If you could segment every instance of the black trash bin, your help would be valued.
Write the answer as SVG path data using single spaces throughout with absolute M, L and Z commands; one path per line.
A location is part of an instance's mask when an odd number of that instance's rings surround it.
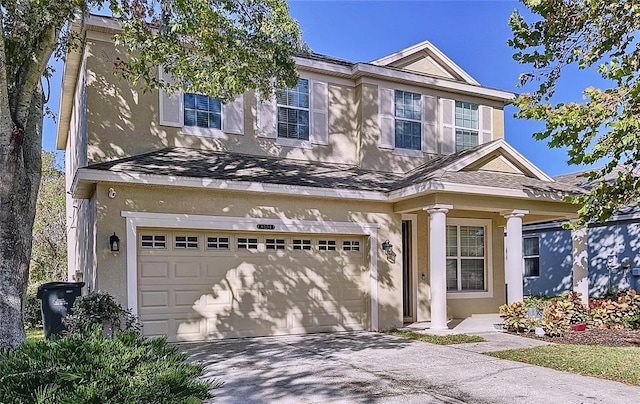
M 67 315 L 71 314 L 71 310 L 76 298 L 80 296 L 82 292 L 82 287 L 86 284 L 83 282 L 51 282 L 42 284 L 38 287 L 37 296 L 42 302 L 42 313 L 44 334 L 47 339 L 52 335 L 61 335 L 65 329 L 62 319 Z

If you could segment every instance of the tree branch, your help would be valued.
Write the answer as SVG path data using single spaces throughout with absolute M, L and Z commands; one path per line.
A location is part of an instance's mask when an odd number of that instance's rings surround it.
M 31 100 L 35 90 L 39 86 L 40 80 L 45 70 L 49 60 L 57 44 L 57 39 L 61 29 L 52 22 L 50 27 L 44 31 L 39 40 L 34 45 L 34 51 L 33 62 L 26 65 L 16 84 L 15 95 L 14 113 L 12 115 L 15 124 L 22 129 L 24 129 L 31 109 Z

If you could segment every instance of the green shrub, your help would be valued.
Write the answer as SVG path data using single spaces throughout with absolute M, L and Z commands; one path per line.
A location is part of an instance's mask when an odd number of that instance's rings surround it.
M 589 318 L 589 308 L 580 298 L 581 294 L 576 292 L 568 292 L 547 303 L 544 307 L 543 311 L 542 326 L 546 334 L 550 336 L 560 336 L 573 324 L 586 323 Z
M 506 330 L 514 332 L 520 332 L 529 330 L 528 308 L 524 302 L 516 302 L 500 306 L 499 311 L 500 315 L 503 319 L 504 326 Z
M 123 308 L 110 294 L 102 292 L 93 292 L 86 295 L 78 297 L 75 301 L 72 310 L 73 314 L 65 318 L 65 323 L 67 327 L 68 333 L 79 333 L 91 331 L 97 325 L 102 327 L 106 335 L 112 337 L 117 333 L 132 330 L 140 330 L 140 325 L 137 318 L 130 311 Z
M 601 328 L 636 328 L 640 323 L 640 296 L 635 290 L 619 292 L 610 299 L 592 299 L 590 302 L 590 313 L 593 326 Z
M 43 326 L 42 319 L 41 304 L 41 300 L 36 297 L 37 293 L 37 286 L 29 286 L 25 299 L 24 320 L 25 327 L 30 328 L 35 328 Z
M 47 402 L 52 403 L 198 403 L 211 397 L 209 391 L 220 386 L 217 382 L 199 380 L 203 372 L 203 365 L 184 363 L 188 355 L 178 352 L 177 347 L 168 344 L 164 338 L 149 339 L 142 336 L 139 331 L 126 331 L 109 338 L 104 336 L 101 327 L 95 327 L 91 333 L 75 334 L 50 340 L 28 341 L 14 351 L 6 351 L 0 354 L 0 403 Z

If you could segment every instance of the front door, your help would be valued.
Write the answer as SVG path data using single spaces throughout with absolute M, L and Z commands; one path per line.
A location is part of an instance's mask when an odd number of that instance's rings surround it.
M 402 262 L 403 284 L 403 316 L 405 322 L 415 322 L 413 299 L 413 293 L 412 260 L 411 235 L 412 231 L 411 226 L 412 222 L 409 220 L 402 220 Z

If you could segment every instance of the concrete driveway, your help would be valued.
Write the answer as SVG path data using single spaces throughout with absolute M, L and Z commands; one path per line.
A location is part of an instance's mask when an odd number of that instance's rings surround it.
M 215 402 L 228 403 L 342 403 L 613 403 L 636 403 L 640 395 L 640 388 L 617 383 L 494 358 L 479 353 L 485 344 L 489 351 L 497 344 L 507 347 L 518 344 L 523 338 L 495 333 L 487 343 L 450 346 L 441 346 L 398 338 L 376 333 L 359 332 L 226 340 L 212 342 L 180 345 L 180 349 L 188 353 L 192 361 L 200 361 L 206 364 L 206 375 L 224 382 L 224 387 L 215 390 Z

